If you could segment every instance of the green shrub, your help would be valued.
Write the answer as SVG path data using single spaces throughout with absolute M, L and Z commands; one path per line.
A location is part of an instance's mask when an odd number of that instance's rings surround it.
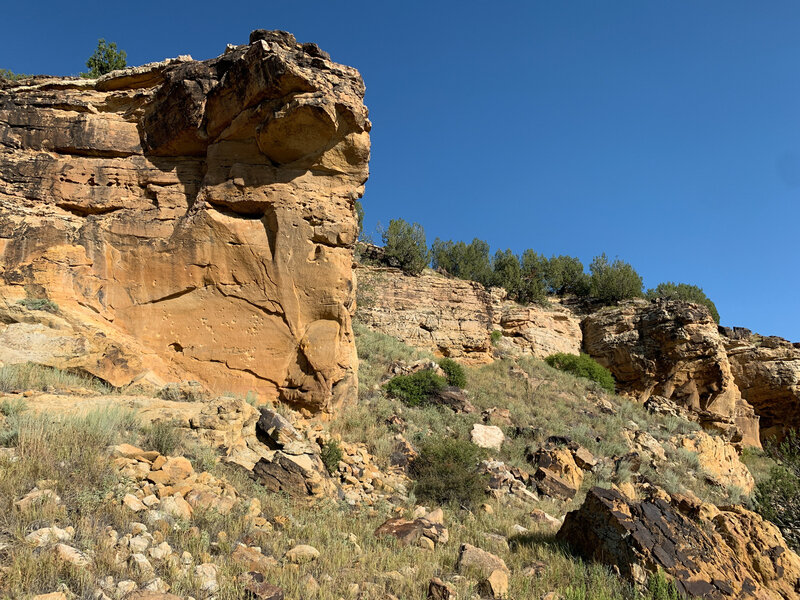
M 155 450 L 164 456 L 173 455 L 178 448 L 182 446 L 183 440 L 183 435 L 180 429 L 175 422 L 167 421 L 157 421 L 143 427 L 141 431 L 142 443 L 146 450 Z
M 16 301 L 17 303 L 31 310 L 39 310 L 54 313 L 58 313 L 58 308 L 57 304 L 48 299 L 36 298 L 27 298 Z
M 496 345 L 502 338 L 503 334 L 501 330 L 493 330 L 490 335 L 490 337 L 492 345 Z
M 527 249 L 522 255 L 520 263 L 521 269 L 521 280 L 516 300 L 523 304 L 536 303 L 541 304 L 546 303 L 546 291 L 545 277 L 547 261 L 545 257 L 537 253 L 531 249 Z
M 497 250 L 492 262 L 493 272 L 493 285 L 504 288 L 508 292 L 508 297 L 515 300 L 519 299 L 522 285 L 522 271 L 519 259 L 509 248 L 505 251 Z
M 643 284 L 641 276 L 635 271 L 631 265 L 619 259 L 615 259 L 613 263 L 609 263 L 608 259 L 605 254 L 594 258 L 590 266 L 591 277 L 589 287 L 591 296 L 607 304 L 612 304 L 622 300 L 642 296 L 642 290 Z
M 545 358 L 546 363 L 555 368 L 572 374 L 576 376 L 586 378 L 596 382 L 602 387 L 608 391 L 613 393 L 615 388 L 615 381 L 610 371 L 598 363 L 586 354 L 574 355 L 563 353 L 556 353 Z
M 5 79 L 13 81 L 17 81 L 25 78 L 30 77 L 30 75 L 18 73 L 14 73 L 12 70 L 0 68 L 0 79 Z
M 430 257 L 425 238 L 424 229 L 418 223 L 410 224 L 401 219 L 390 220 L 389 228 L 383 233 L 384 250 L 386 259 L 389 263 L 402 269 L 407 275 L 419 275 L 428 264 Z
M 545 280 L 548 290 L 552 293 L 558 295 L 572 294 L 583 297 L 589 293 L 589 278 L 584 271 L 584 266 L 577 257 L 563 256 L 552 256 L 547 262 L 545 270 Z
M 765 443 L 765 453 L 778 463 L 770 471 L 768 477 L 757 484 L 753 499 L 756 510 L 765 518 L 776 524 L 781 530 L 788 544 L 796 551 L 800 550 L 800 431 L 792 429 L 781 443 Z
M 338 441 L 331 439 L 321 447 L 320 457 L 329 473 L 333 474 L 338 470 L 338 466 L 343 457 L 342 451 Z
M 89 75 L 95 78 L 108 73 L 114 70 L 125 68 L 127 63 L 126 51 L 118 50 L 115 42 L 106 43 L 105 39 L 100 39 L 94 53 L 86 60 L 86 65 L 89 70 Z
M 356 200 L 354 206 L 357 219 L 357 239 L 362 240 L 363 233 L 364 219 L 365 214 L 362 203 L 358 200 Z
M 493 285 L 494 274 L 489 254 L 490 248 L 488 243 L 476 238 L 468 245 L 463 242 L 443 241 L 437 238 L 432 245 L 431 252 L 433 268 L 442 270 L 451 276 L 480 283 L 486 287 Z
M 415 480 L 413 490 L 418 501 L 425 503 L 442 504 L 455 504 L 469 508 L 475 506 L 484 496 L 488 480 L 487 476 L 478 471 L 478 463 L 483 457 L 482 450 L 468 441 L 450 438 L 429 438 L 419 447 L 419 454 L 410 464 L 409 471 L 411 478 Z
M 678 591 L 674 582 L 665 575 L 660 568 L 648 577 L 647 590 L 645 596 L 646 600 L 680 600 L 682 596 Z
M 438 363 L 440 367 L 444 372 L 447 380 L 448 385 L 463 388 L 465 387 L 467 382 L 466 373 L 462 365 L 449 358 L 441 358 Z
M 664 282 L 646 292 L 646 298 L 651 299 L 660 298 L 672 300 L 681 300 L 696 303 L 705 306 L 710 312 L 716 324 L 720 322 L 720 316 L 714 302 L 710 300 L 700 287 L 683 283 L 677 284 L 673 282 Z
M 409 406 L 418 406 L 427 403 L 429 399 L 444 388 L 448 382 L 445 379 L 437 375 L 429 369 L 425 369 L 409 375 L 399 375 L 391 379 L 386 385 L 386 390 L 388 394 L 400 400 Z

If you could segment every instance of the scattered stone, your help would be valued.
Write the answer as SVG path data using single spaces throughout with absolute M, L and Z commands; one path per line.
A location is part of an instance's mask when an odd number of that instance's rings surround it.
M 483 411 L 481 415 L 483 422 L 491 425 L 512 427 L 513 425 L 509 409 L 505 408 L 493 407 Z
M 134 553 L 130 555 L 129 563 L 129 567 L 132 573 L 137 575 L 140 579 L 152 577 L 154 573 L 154 570 L 151 564 L 144 554 L 138 553 Z
M 509 583 L 507 571 L 498 569 L 493 571 L 490 575 L 479 583 L 478 590 L 483 595 L 493 599 L 502 599 L 507 598 Z
M 531 520 L 535 523 L 542 525 L 552 526 L 556 528 L 562 526 L 562 520 L 556 518 L 552 516 L 546 512 L 540 509 L 534 509 L 530 514 Z
M 142 511 L 147 510 L 147 506 L 138 498 L 132 494 L 128 493 L 124 497 L 122 501 L 124 506 L 130 510 L 134 512 L 138 512 Z
M 427 595 L 427 600 L 453 600 L 457 597 L 454 588 L 437 577 L 435 577 L 430 580 Z
M 46 503 L 61 504 L 61 499 L 52 489 L 40 489 L 40 486 L 35 487 L 22 498 L 14 503 L 15 508 L 21 512 L 26 513 L 35 507 Z
M 317 559 L 320 555 L 319 551 L 311 545 L 299 545 L 294 547 L 285 553 L 284 558 L 287 562 L 295 564 L 301 564 L 311 562 Z
M 462 544 L 456 566 L 457 571 L 463 574 L 472 572 L 477 574 L 482 577 L 487 578 L 496 570 L 501 570 L 510 575 L 510 572 L 504 561 L 500 557 L 469 544 Z
M 279 587 L 267 582 L 263 574 L 259 572 L 250 572 L 243 575 L 245 583 L 245 589 L 247 593 L 247 598 L 258 600 L 284 600 L 284 591 Z
M 578 493 L 578 488 L 573 487 L 556 473 L 546 468 L 540 467 L 534 474 L 538 490 L 541 494 L 565 501 L 571 500 Z
M 499 427 L 490 425 L 488 426 L 477 423 L 473 425 L 471 433 L 471 439 L 474 444 L 482 448 L 495 450 L 499 451 L 505 438 L 504 434 Z
M 239 543 L 230 558 L 235 562 L 243 566 L 249 571 L 265 571 L 277 565 L 277 561 L 273 557 L 265 555 L 257 549 L 248 547 Z
M 70 541 L 73 537 L 75 532 L 73 527 L 68 527 L 64 529 L 55 526 L 49 527 L 41 528 L 27 535 L 24 539 L 29 543 L 37 547 L 42 547 L 62 542 Z
M 32 600 L 68 600 L 66 594 L 62 592 L 54 592 L 50 593 L 37 595 L 32 597 Z
M 203 564 L 196 566 L 194 572 L 195 578 L 200 589 L 207 594 L 214 594 L 219 588 L 217 577 L 218 566 L 212 563 L 203 563 Z
M 186 521 L 190 520 L 193 512 L 192 508 L 184 498 L 179 495 L 164 497 L 161 501 L 159 507 L 160 512 L 180 520 Z
M 91 562 L 86 555 L 75 548 L 65 544 L 61 543 L 56 545 L 55 549 L 60 559 L 73 565 L 80 567 L 88 566 Z
M 439 513 L 440 509 L 429 514 L 430 518 L 419 518 L 412 521 L 401 518 L 390 518 L 375 530 L 374 535 L 378 537 L 389 535 L 395 537 L 401 545 L 420 545 L 424 548 L 432 549 L 436 545 L 446 543 L 449 539 L 448 530 L 442 525 L 443 513 Z

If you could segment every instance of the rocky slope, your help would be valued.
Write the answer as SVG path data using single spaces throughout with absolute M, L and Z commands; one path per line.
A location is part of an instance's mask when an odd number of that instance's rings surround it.
M 612 372 L 618 384 L 617 392 L 660 407 L 661 411 L 682 412 L 739 446 L 761 446 L 761 437 L 780 436 L 789 428 L 800 426 L 800 348 L 780 338 L 756 336 L 747 330 L 719 328 L 704 307 L 680 301 L 625 301 L 621 306 L 578 310 L 555 302 L 548 308 L 520 305 L 505 299 L 504 290 L 496 288 L 486 289 L 474 282 L 446 278 L 429 272 L 412 278 L 393 268 L 358 265 L 358 319 L 368 327 L 440 356 L 452 357 L 467 364 L 486 364 L 498 356 L 529 355 L 541 358 L 556 352 L 588 353 Z M 495 330 L 500 337 L 493 343 L 491 335 Z
M 314 44 L 298 44 L 290 33 L 253 31 L 248 45 L 232 47 L 215 59 L 198 62 L 185 57 L 111 73 L 96 80 L 39 78 L 1 86 L 0 93 L 0 362 L 33 362 L 84 370 L 118 387 L 139 380 L 196 380 L 217 391 L 257 392 L 264 400 L 279 400 L 314 411 L 328 410 L 355 396 L 355 349 L 350 320 L 354 297 L 351 265 L 356 231 L 354 201 L 361 195 L 368 172 L 370 123 L 363 103 L 364 85 L 358 71 L 335 63 Z

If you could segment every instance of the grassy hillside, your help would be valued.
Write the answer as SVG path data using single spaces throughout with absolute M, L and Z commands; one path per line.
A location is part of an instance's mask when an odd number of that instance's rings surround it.
M 268 581 L 284 588 L 287 598 L 424 600 L 432 576 L 448 581 L 462 599 L 475 596 L 478 579 L 455 574 L 455 565 L 461 543 L 469 543 L 501 556 L 511 571 L 510 598 L 538 598 L 555 590 L 567 600 L 663 598 L 663 591 L 635 590 L 603 567 L 583 563 L 554 541 L 556 526 L 536 522 L 530 515 L 537 508 L 558 518 L 581 503 L 583 492 L 569 503 L 544 498 L 533 504 L 486 496 L 481 507 L 444 506 L 444 523 L 451 539 L 432 550 L 400 545 L 392 538 L 375 538 L 373 531 L 390 516 L 412 517 L 416 504 L 413 493 L 393 506 L 385 502 L 356 506 L 332 499 L 311 504 L 268 492 L 242 472 L 215 460 L 208 450 L 184 438 L 178 428 L 143 426 L 134 414 L 113 409 L 80 417 L 36 414 L 16 393 L 0 403 L 0 441 L 11 450 L 0 452 L 0 599 L 12 600 L 66 588 L 78 598 L 93 598 L 103 582 L 107 598 L 122 598 L 120 583 L 130 581 L 141 588 L 158 579 L 180 597 L 208 598 L 195 571 L 202 565 L 217 564 L 218 600 L 243 598 L 242 573 L 250 569 L 232 558 L 239 541 L 276 559 L 262 569 Z M 623 482 L 632 475 L 623 463 L 613 461 L 629 453 L 620 431 L 637 427 L 659 440 L 695 430 L 695 425 L 681 419 L 651 415 L 640 407 L 608 394 L 595 384 L 558 371 L 535 359 L 503 360 L 467 371 L 469 397 L 478 412 L 460 415 L 447 408 L 432 406 L 410 408 L 387 396 L 379 384 L 394 360 L 414 361 L 426 355 L 355 324 L 360 360 L 360 403 L 346 408 L 326 427 L 347 442 L 364 442 L 379 466 L 388 465 L 399 430 L 415 446 L 441 438 L 467 439 L 482 410 L 494 407 L 508 408 L 517 436 L 510 436 L 494 457 L 512 466 L 532 470 L 525 451 L 553 435 L 569 436 L 600 458 L 600 465 L 584 479 L 582 488 Z M 148 526 L 152 547 L 166 541 L 170 550 L 167 558 L 151 558 L 153 573 L 142 573 L 120 547 L 119 540 L 140 528 L 138 517 L 119 504 L 122 498 L 136 487 L 113 464 L 106 447 L 123 442 L 190 458 L 193 467 L 235 487 L 240 501 L 229 514 L 198 509 L 190 520 Z M 704 499 L 726 504 L 739 492 L 708 484 L 691 453 L 674 451 L 658 469 L 643 466 L 642 475 L 670 491 L 683 491 L 684 484 Z M 69 544 L 87 558 L 90 566 L 74 566 L 51 547 L 35 548 L 24 540 L 32 531 L 53 525 L 76 530 Z M 13 504 L 35 487 L 53 489 L 61 502 L 45 502 L 23 512 Z M 299 565 L 286 561 L 285 553 L 299 543 L 319 549 L 318 559 Z M 258 519 L 253 518 L 251 499 L 259 500 Z M 19 389 L 19 381 L 8 383 L 7 389 Z

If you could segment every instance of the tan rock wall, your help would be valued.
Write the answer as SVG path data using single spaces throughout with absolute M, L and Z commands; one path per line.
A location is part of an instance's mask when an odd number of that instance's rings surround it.
M 356 229 L 354 206 L 368 175 L 370 125 L 363 102 L 364 86 L 357 70 L 334 63 L 313 44 L 297 44 L 290 34 L 260 31 L 251 35 L 251 43 L 208 61 L 177 60 L 110 74 L 98 80 L 36 80 L 0 90 L 0 295 L 5 300 L 0 337 L 32 335 L 32 331 L 7 331 L 22 322 L 44 326 L 41 335 L 82 337 L 103 355 L 111 342 L 118 348 L 114 366 L 72 352 L 68 366 L 80 367 L 116 385 L 125 385 L 147 370 L 164 379 L 195 378 L 217 391 L 256 392 L 266 399 L 276 399 L 315 410 L 328 410 L 355 394 L 355 351 L 350 319 L 355 297 L 351 268 Z M 16 302 L 24 297 L 52 299 L 60 307 L 58 318 L 19 308 Z M 44 363 L 62 366 L 57 351 Z
M 585 351 L 611 371 L 617 382 L 617 391 L 631 395 L 643 402 L 653 395 L 665 396 L 694 413 L 705 427 L 724 432 L 748 445 L 760 445 L 757 434 L 758 420 L 749 404 L 743 399 L 734 379 L 728 357 L 716 324 L 703 306 L 679 301 L 657 301 L 633 300 L 619 306 L 602 309 L 586 317 L 583 322 L 584 344 Z
M 761 417 L 761 432 L 762 438 L 774 436 L 780 438 L 790 429 L 800 428 L 800 348 L 781 338 L 747 335 L 736 338 L 723 336 L 734 378 L 741 391 L 743 398 L 753 405 L 756 411 Z
M 491 331 L 500 330 L 503 336 L 500 343 L 507 349 L 540 357 L 559 352 L 580 353 L 581 337 L 579 318 L 556 304 L 551 309 L 534 306 L 524 307 L 507 300 L 503 291 L 495 288 L 487 292 L 479 283 L 443 277 L 437 274 L 426 274 L 416 277 L 406 276 L 399 269 L 361 266 L 357 270 L 359 300 L 357 312 L 358 318 L 368 327 L 397 338 L 412 346 L 430 351 L 438 356 L 448 356 L 467 363 L 480 364 L 493 360 L 494 347 L 491 341 Z

